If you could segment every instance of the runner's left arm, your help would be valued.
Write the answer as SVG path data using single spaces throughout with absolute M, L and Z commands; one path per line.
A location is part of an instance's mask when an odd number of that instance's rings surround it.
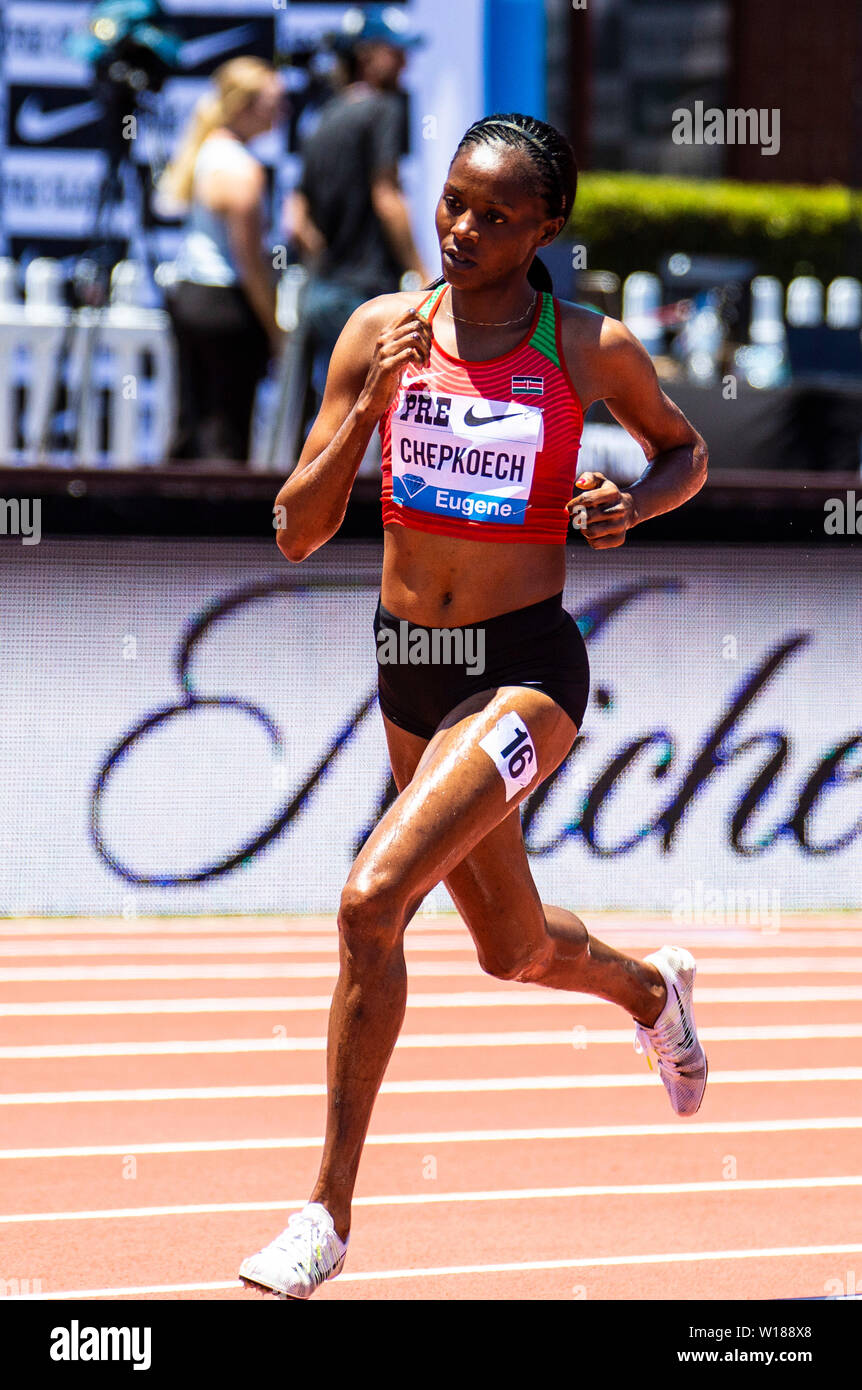
M 648 464 L 638 480 L 622 490 L 599 473 L 584 473 L 576 479 L 577 494 L 566 506 L 593 549 L 621 546 L 630 527 L 679 507 L 701 489 L 707 477 L 708 451 L 705 441 L 680 410 L 662 391 L 652 360 L 642 345 L 624 325 L 613 319 L 605 319 L 599 353 L 600 393 L 612 414 L 642 447 Z M 577 508 L 583 508 L 579 525 Z

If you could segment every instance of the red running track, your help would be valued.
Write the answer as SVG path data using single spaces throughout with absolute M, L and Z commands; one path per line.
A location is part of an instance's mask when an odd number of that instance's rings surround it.
M 360 1173 L 349 1253 L 342 1277 L 321 1287 L 315 1299 L 796 1299 L 862 1291 L 862 915 L 845 913 L 785 917 L 780 932 L 736 927 L 683 929 L 654 918 L 592 913 L 588 924 L 597 935 L 639 956 L 678 938 L 697 956 L 696 1017 L 710 1060 L 710 1081 L 701 1111 L 691 1121 L 674 1117 L 661 1084 L 633 1050 L 633 1028 L 624 1012 L 589 997 L 494 980 L 480 973 L 467 932 L 456 916 L 417 916 L 408 933 L 409 1002 L 405 1026 L 377 1103 Z M 333 920 L 268 918 L 8 921 L 0 925 L 0 1176 L 0 1277 L 5 1294 L 25 1298 L 256 1299 L 235 1280 L 239 1262 L 283 1228 L 290 1210 L 304 1202 L 316 1174 L 325 1114 L 325 1031 L 338 954 Z

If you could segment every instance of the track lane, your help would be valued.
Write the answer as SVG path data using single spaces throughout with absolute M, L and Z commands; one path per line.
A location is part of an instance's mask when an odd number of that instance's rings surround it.
M 660 1084 L 617 1087 L 379 1096 L 371 1136 L 524 1127 L 676 1124 L 679 1132 L 631 1137 L 415 1143 L 366 1147 L 357 1195 L 376 1202 L 357 1206 L 348 1275 L 321 1288 L 316 1298 L 817 1297 L 854 1257 L 815 1252 L 862 1238 L 858 1187 L 746 1190 L 723 1177 L 731 1157 L 741 1180 L 855 1177 L 860 1134 L 852 1129 L 787 1130 L 778 1134 L 685 1134 L 686 1120 L 674 1121 Z M 70 1212 L 152 1206 L 300 1200 L 316 1172 L 318 1148 L 154 1155 L 136 1158 L 134 1180 L 121 1175 L 136 1142 L 320 1135 L 323 1096 L 3 1106 L 4 1147 L 120 1143 L 128 1155 L 0 1160 L 8 1214 Z M 203 996 L 215 1001 L 217 1012 L 38 1015 L 0 1017 L 0 1046 L 260 1038 L 283 1026 L 289 1036 L 320 1041 L 327 1011 L 313 1002 L 327 993 L 335 928 L 324 919 L 313 925 L 307 951 L 254 950 L 253 966 L 307 964 L 311 971 L 219 980 L 217 972 L 244 960 L 241 951 L 110 951 L 111 940 L 135 941 L 131 932 L 80 933 L 94 947 L 83 962 L 70 952 L 0 954 L 2 968 L 100 964 L 143 967 L 134 980 L 0 979 L 0 997 L 40 1001 L 173 999 L 177 1010 Z M 88 1288 L 128 1286 L 129 1260 L 153 1273 L 134 1287 L 186 1283 L 189 1288 L 127 1297 L 253 1298 L 232 1284 L 232 1241 L 242 1256 L 282 1226 L 285 1212 L 212 1213 L 0 1224 L 0 1246 L 39 1277 L 34 1265 L 46 1234 L 62 1232 L 73 1292 L 84 1287 L 74 1272 L 88 1271 Z M 817 930 L 809 920 L 791 935 L 733 931 L 710 946 L 696 1003 L 700 1028 L 859 1025 L 862 1008 L 854 993 L 862 934 L 832 913 Z M 494 982 L 477 970 L 468 939 L 458 948 L 450 919 L 442 925 L 422 920 L 420 932 L 435 939 L 411 955 L 413 995 L 404 1032 L 429 1035 L 586 1029 L 625 1034 L 620 1012 L 602 1001 Z M 321 1081 L 324 1053 L 316 1049 L 144 1057 L 2 1058 L 3 1090 L 46 1091 Z M 396 1051 L 386 1081 L 480 1077 L 638 1076 L 645 1065 L 621 1038 L 602 1042 L 403 1048 Z M 717 1084 L 696 1121 L 756 1122 L 770 1116 L 793 1121 L 859 1115 L 862 1083 L 826 1081 Z M 711 1066 L 726 1071 L 862 1066 L 860 1038 L 724 1038 L 709 1043 Z M 470 1192 L 653 1183 L 714 1183 L 711 1192 L 464 1200 Z M 697 935 L 659 923 L 628 934 L 645 951 L 661 941 Z M 746 979 L 768 1002 L 738 996 L 739 962 L 747 953 L 761 964 Z M 181 923 L 183 940 L 206 944 L 200 925 L 223 938 L 223 923 Z M 186 967 L 186 979 L 144 979 L 151 965 Z M 530 1269 L 552 1260 L 593 1260 L 588 1268 Z M 218 1009 L 240 993 L 254 1002 L 247 1014 Z M 194 1276 L 177 1279 L 170 1267 L 179 1247 Z M 804 1253 L 749 1256 L 753 1250 L 785 1250 L 788 1233 Z M 215 966 L 202 991 L 188 966 Z M 415 1202 L 430 1190 L 457 1195 L 447 1202 Z M 726 1257 L 680 1264 L 693 1249 Z M 445 1000 L 463 990 L 477 1002 L 453 1008 Z M 261 919 L 246 920 L 249 941 L 261 938 Z M 28 934 L 2 932 L 0 942 L 19 946 Z M 278 1019 L 278 997 L 302 1004 Z M 221 1258 L 229 1288 L 212 1290 Z M 516 1002 L 487 1002 L 507 989 L 523 996 Z M 411 1198 L 410 1205 L 379 1206 L 386 1195 Z M 468 1232 L 470 1261 L 454 1258 Z M 447 980 L 440 969 L 451 963 L 465 972 Z M 820 942 L 814 968 L 804 961 Z M 425 1270 L 401 1279 L 392 1270 Z M 431 1157 L 437 1177 L 424 1176 Z M 596 933 L 614 939 L 606 923 Z

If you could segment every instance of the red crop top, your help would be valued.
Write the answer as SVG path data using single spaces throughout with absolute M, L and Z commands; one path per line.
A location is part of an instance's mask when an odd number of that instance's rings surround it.
M 378 424 L 382 442 L 382 522 L 440 534 L 491 541 L 564 544 L 570 519 L 564 505 L 572 498 L 584 414 L 563 357 L 558 302 L 551 294 L 540 290 L 531 326 L 522 342 L 506 354 L 481 362 L 456 358 L 443 350 L 432 336 L 429 365 L 410 364 L 403 373 L 399 391 Z M 435 288 L 418 309 L 431 322 L 447 285 Z

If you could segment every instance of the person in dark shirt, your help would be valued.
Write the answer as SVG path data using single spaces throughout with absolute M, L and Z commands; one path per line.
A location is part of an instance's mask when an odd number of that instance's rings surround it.
M 303 146 L 304 163 L 298 191 L 307 201 L 309 215 L 323 237 L 314 273 L 317 278 L 335 280 L 367 298 L 396 289 L 405 267 L 403 256 L 397 255 L 375 204 L 377 183 L 390 184 L 397 192 L 397 166 L 402 144 L 402 114 L 398 98 L 357 81 L 323 107 L 318 124 Z
M 398 161 L 403 148 L 403 106 L 397 93 L 399 77 L 407 61 L 406 49 L 423 40 L 394 27 L 389 19 L 365 16 L 361 31 L 342 52 L 348 79 L 344 88 L 321 107 L 315 124 L 302 141 L 303 172 L 288 201 L 285 215 L 291 237 L 309 273 L 299 308 L 305 360 L 311 367 L 312 400 L 307 402 L 303 433 L 320 408 L 330 355 L 349 316 L 367 299 L 398 290 L 404 272 L 413 271 L 418 285 L 431 278 L 423 264 L 412 234 L 408 208 L 399 184 Z

